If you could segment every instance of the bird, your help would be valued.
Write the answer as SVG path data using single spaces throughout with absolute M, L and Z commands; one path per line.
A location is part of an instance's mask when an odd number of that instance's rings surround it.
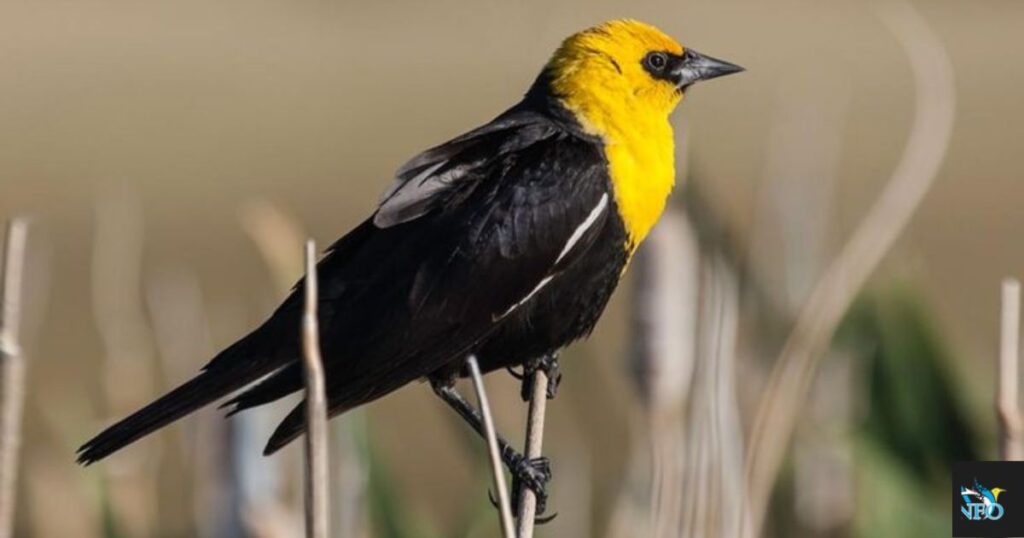
M 994 504 L 998 502 L 998 498 L 1001 493 L 1006 492 L 1006 490 L 998 487 L 990 489 L 983 486 L 975 479 L 975 488 L 977 491 L 975 494 L 983 504 L 988 505 Z
M 967 488 L 962 486 L 960 492 L 965 503 L 970 503 L 971 498 L 975 498 L 982 504 L 989 506 L 997 503 L 999 495 L 1007 490 L 997 487 L 990 490 L 982 485 L 975 479 L 974 489 Z
M 633 19 L 611 20 L 571 35 L 560 44 L 518 103 L 482 126 L 421 153 L 399 167 L 373 213 L 327 249 L 315 268 L 320 283 L 317 301 L 328 413 L 333 417 L 377 399 L 419 379 L 429 381 L 435 393 L 481 433 L 480 413 L 454 389 L 456 380 L 467 375 L 466 357 L 476 356 L 483 372 L 519 368 L 557 372 L 557 352 L 575 341 L 589 336 L 636 250 L 660 216 L 675 182 L 674 136 L 670 115 L 695 83 L 743 71 L 743 67 L 688 49 L 654 26 Z M 216 355 L 193 378 L 103 431 L 78 449 L 77 460 L 85 466 L 198 409 L 226 397 L 229 416 L 303 390 L 300 332 L 304 280 L 300 280 L 276 310 L 257 328 Z M 502 438 L 501 457 L 517 482 L 541 495 L 550 476 L 549 462 L 520 455 Z M 305 432 L 305 405 L 301 402 L 284 418 L 268 441 L 263 453 L 272 454 Z

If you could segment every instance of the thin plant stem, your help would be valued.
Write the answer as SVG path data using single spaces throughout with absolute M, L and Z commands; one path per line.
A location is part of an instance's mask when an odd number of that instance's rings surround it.
M 13 534 L 18 463 L 18 455 L 21 439 L 21 425 L 25 394 L 25 366 L 19 339 L 21 308 L 21 297 L 28 223 L 23 219 L 15 218 L 8 222 L 3 259 L 2 288 L 0 288 L 0 374 L 2 378 L 2 392 L 0 406 L 0 538 L 10 538 Z
M 526 442 L 525 457 L 532 459 L 540 458 L 542 453 L 547 397 L 549 379 L 543 369 L 536 369 L 530 381 L 532 386 L 526 435 Z M 532 538 L 536 518 L 537 498 L 533 491 L 523 486 L 520 494 L 518 520 L 518 538 Z
M 999 437 L 1000 459 L 1006 461 L 1020 461 L 1024 455 L 1022 444 L 1022 420 L 1018 397 L 1019 391 L 1019 380 L 1018 376 L 1019 358 L 1020 302 L 1021 294 L 1020 281 L 1009 278 L 1002 283 L 1000 350 L 997 374 L 995 404 L 999 428 Z
M 470 355 L 466 362 L 471 375 L 481 414 L 486 438 L 493 481 L 497 496 L 501 527 L 504 538 L 515 538 L 515 534 L 508 490 L 504 474 L 496 432 L 488 399 L 476 356 Z
M 305 247 L 305 304 L 302 326 L 302 334 L 306 395 L 306 418 L 307 422 L 305 471 L 306 479 L 306 497 L 305 502 L 306 536 L 310 538 L 327 538 L 329 534 L 328 493 L 328 457 L 327 418 L 324 375 L 320 349 L 317 313 L 318 291 L 316 264 L 316 250 L 314 241 L 308 240 Z

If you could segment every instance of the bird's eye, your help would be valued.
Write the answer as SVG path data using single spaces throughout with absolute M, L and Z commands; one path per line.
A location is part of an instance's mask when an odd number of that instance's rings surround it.
M 667 64 L 667 58 L 665 54 L 661 52 L 654 52 L 648 54 L 645 59 L 646 64 L 652 71 L 659 72 L 664 69 Z

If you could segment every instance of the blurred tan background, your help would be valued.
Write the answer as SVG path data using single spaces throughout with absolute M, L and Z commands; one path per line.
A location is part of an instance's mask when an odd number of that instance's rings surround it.
M 784 275 L 785 257 L 801 255 L 774 243 L 783 219 L 758 204 L 766 186 L 787 182 L 785 170 L 831 176 L 820 207 L 780 204 L 798 226 L 806 210 L 817 256 L 828 257 L 864 213 L 899 158 L 912 116 L 912 82 L 905 57 L 868 2 L 691 0 L 668 2 L 268 2 L 6 1 L 0 4 L 0 216 L 33 216 L 32 273 L 28 311 L 29 386 L 18 514 L 19 536 L 193 535 L 196 529 L 192 482 L 203 479 L 173 454 L 173 442 L 199 427 L 188 419 L 110 459 L 110 471 L 154 476 L 154 497 L 136 496 L 141 517 L 103 509 L 99 471 L 74 465 L 73 449 L 102 425 L 186 378 L 218 350 L 259 322 L 282 296 L 279 284 L 245 229 L 246 216 L 270 203 L 325 246 L 369 214 L 392 172 L 409 156 L 488 120 L 518 100 L 562 37 L 607 18 L 630 17 L 652 22 L 694 49 L 744 65 L 748 73 L 693 88 L 673 122 L 686 128 L 688 169 L 770 293 L 797 305 L 806 289 L 780 289 L 783 281 L 810 282 L 822 267 L 811 263 L 808 275 Z M 942 39 L 955 69 L 958 113 L 951 147 L 935 186 L 875 279 L 898 277 L 921 290 L 956 356 L 977 408 L 986 406 L 997 340 L 998 282 L 1004 275 L 1024 275 L 1021 151 L 1024 147 L 1024 62 L 1020 62 L 1024 4 L 1016 0 L 917 0 L 914 4 Z M 637 401 L 625 375 L 627 317 L 624 288 L 591 338 L 566 354 L 562 395 L 552 404 L 547 448 L 554 460 L 556 489 L 552 509 L 563 514 L 541 533 L 546 536 L 603 535 L 621 483 Z M 469 510 L 483 510 L 476 535 L 492 535 L 477 445 L 422 384 L 369 406 L 364 417 L 376 458 L 385 463 L 405 509 L 435 536 L 453 536 Z M 500 374 L 488 378 L 502 431 L 519 440 L 524 412 L 512 379 Z M 194 294 L 191 304 L 206 317 L 189 323 L 161 323 L 153 306 L 161 292 Z M 583 475 L 585 498 L 558 496 L 559 479 L 571 484 Z M 279 408 L 256 410 L 271 422 L 282 414 Z M 255 439 L 249 450 L 257 456 L 264 439 Z M 114 262 L 103 262 L 102 249 L 112 249 Z M 294 446 L 280 460 L 297 459 Z

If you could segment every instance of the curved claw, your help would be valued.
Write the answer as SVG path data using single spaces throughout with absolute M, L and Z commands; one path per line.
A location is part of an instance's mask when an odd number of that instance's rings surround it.
M 548 516 L 539 516 L 535 517 L 535 525 L 544 525 L 549 523 L 555 519 L 560 513 L 556 512 Z M 494 508 L 500 510 L 499 504 L 492 491 L 488 489 L 487 493 L 489 501 Z M 511 509 L 515 515 L 519 512 L 519 508 L 518 504 L 519 500 L 519 496 L 517 494 L 513 499 Z M 543 503 L 538 502 L 538 514 L 542 514 L 546 506 L 546 494 Z M 539 497 L 537 501 L 541 501 Z
M 556 512 L 548 516 L 540 517 L 539 516 L 535 518 L 535 525 L 544 525 L 551 522 L 558 516 L 558 512 Z
M 500 509 L 498 502 L 493 493 L 489 488 L 487 491 L 488 498 L 490 502 L 494 508 Z
M 548 498 L 546 487 L 552 476 L 550 461 L 547 457 L 542 457 L 531 459 L 523 457 L 511 468 L 513 478 L 512 493 L 515 512 L 519 509 L 518 505 L 522 486 L 533 491 L 537 501 L 535 513 L 539 516 L 545 512 Z
M 525 372 L 521 373 L 514 370 L 514 367 L 508 366 L 506 369 L 510 375 L 516 379 L 522 381 L 527 377 Z

